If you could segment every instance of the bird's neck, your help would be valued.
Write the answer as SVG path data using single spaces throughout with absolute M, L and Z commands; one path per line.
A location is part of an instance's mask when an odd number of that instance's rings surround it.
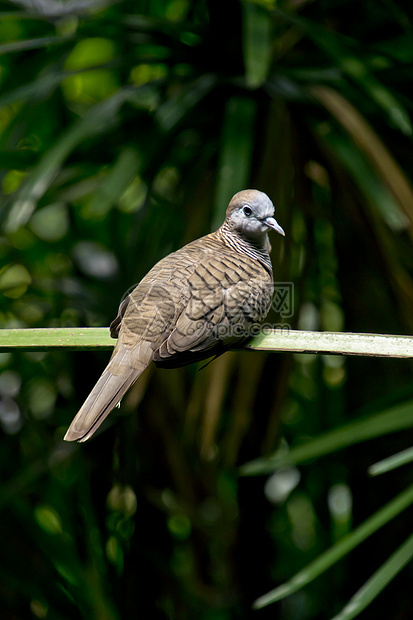
M 251 239 L 243 236 L 239 232 L 232 229 L 225 222 L 217 231 L 217 235 L 224 244 L 234 250 L 242 254 L 245 254 L 258 261 L 269 271 L 272 272 L 272 266 L 269 254 L 270 245 L 267 233 L 258 239 Z

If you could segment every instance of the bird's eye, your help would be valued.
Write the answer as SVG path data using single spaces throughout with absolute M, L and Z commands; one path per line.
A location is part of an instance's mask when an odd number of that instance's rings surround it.
M 252 214 L 252 209 L 247 205 L 246 204 L 243 208 L 243 212 L 246 217 L 250 217 Z

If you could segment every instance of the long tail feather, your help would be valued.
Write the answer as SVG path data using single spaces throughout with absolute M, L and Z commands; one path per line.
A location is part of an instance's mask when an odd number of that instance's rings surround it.
M 109 414 L 115 407 L 147 366 L 150 360 L 140 363 L 135 361 L 134 368 L 130 366 L 130 351 L 121 346 L 119 350 L 115 350 L 114 355 L 79 411 L 74 418 L 64 437 L 64 441 L 72 441 L 85 442 L 91 437 Z

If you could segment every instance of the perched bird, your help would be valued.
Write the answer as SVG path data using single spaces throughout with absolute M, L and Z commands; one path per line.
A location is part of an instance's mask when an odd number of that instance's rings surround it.
M 253 334 L 254 329 L 266 316 L 270 308 L 273 291 L 273 276 L 269 252 L 271 248 L 267 233 L 271 228 L 284 236 L 284 231 L 274 218 L 274 206 L 267 195 L 257 190 L 243 190 L 234 195 L 228 206 L 224 223 L 218 230 L 192 242 L 161 260 L 153 267 L 137 286 L 121 303 L 116 319 L 110 325 L 111 336 L 118 339 L 109 363 L 69 427 L 64 440 L 84 442 L 89 439 L 152 360 L 160 367 L 173 368 L 218 355 L 247 341 Z

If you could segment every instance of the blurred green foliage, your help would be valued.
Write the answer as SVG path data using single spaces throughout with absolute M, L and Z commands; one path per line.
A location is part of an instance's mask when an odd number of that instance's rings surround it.
M 143 1 L 17 0 L 0 3 L 0 180 L 1 184 L 0 319 L 3 327 L 108 326 L 123 295 L 159 258 L 219 225 L 231 194 L 247 186 L 265 190 L 273 200 L 287 239 L 272 239 L 275 280 L 294 283 L 295 305 L 292 328 L 410 334 L 413 322 L 412 242 L 413 194 L 409 176 L 413 168 L 411 83 L 413 75 L 411 6 L 399 1 L 263 1 L 169 0 Z M 64 445 L 62 435 L 105 364 L 107 353 L 11 353 L 0 355 L 0 538 L 0 612 L 2 618 L 99 619 L 142 618 L 222 620 L 262 617 L 307 620 L 332 618 L 365 583 L 353 603 L 365 618 L 411 618 L 411 499 L 404 499 L 412 479 L 411 459 L 391 460 L 406 465 L 383 476 L 368 478 L 367 468 L 410 447 L 413 385 L 411 361 L 230 352 L 200 372 L 194 367 L 168 371 L 150 369 L 127 396 L 118 415 L 111 415 L 112 428 L 84 446 Z M 314 563 L 330 547 L 339 561 L 318 579 L 275 605 L 252 612 L 253 601 L 309 565 L 310 582 Z M 239 477 L 237 466 L 278 449 L 266 477 Z M 352 617 L 350 604 L 339 618 Z

